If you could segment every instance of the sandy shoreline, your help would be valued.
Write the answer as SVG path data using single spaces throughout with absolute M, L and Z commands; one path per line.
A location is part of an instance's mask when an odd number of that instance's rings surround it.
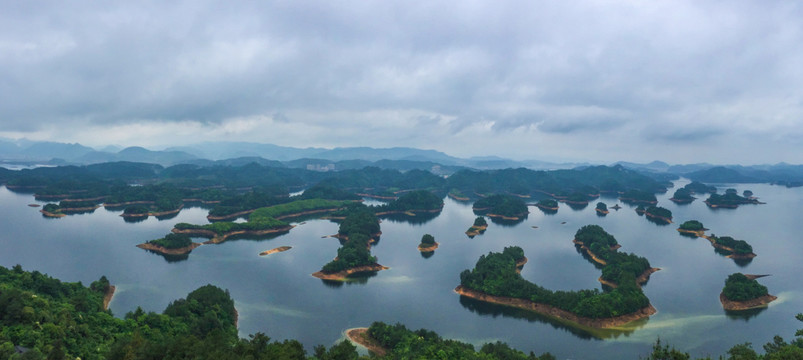
M 353 328 L 346 330 L 346 336 L 350 342 L 360 345 L 364 347 L 378 356 L 382 357 L 387 354 L 387 349 L 382 347 L 374 340 L 368 335 L 368 328 Z
M 142 249 L 154 251 L 162 254 L 171 255 L 182 255 L 186 254 L 190 252 L 194 249 L 202 245 L 201 243 L 193 243 L 189 246 L 180 248 L 173 249 L 169 249 L 161 246 L 150 243 L 143 243 L 135 246 Z
M 293 247 L 287 246 L 283 246 L 279 247 L 259 253 L 259 256 L 264 256 L 276 253 L 287 251 L 291 249 Z
M 421 252 L 432 252 L 438 248 L 440 243 L 436 242 L 435 243 L 429 246 L 422 246 L 422 244 L 419 244 L 418 246 L 418 250 Z

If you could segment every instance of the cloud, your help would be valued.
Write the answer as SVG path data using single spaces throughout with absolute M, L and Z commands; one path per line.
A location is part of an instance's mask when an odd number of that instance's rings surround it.
M 746 135 L 758 146 L 798 127 L 803 111 L 803 47 L 803 29 L 799 26 L 803 5 L 792 2 L 705 2 L 683 1 L 561 3 L 516 1 L 507 3 L 430 1 L 417 3 L 365 2 L 342 4 L 271 1 L 251 3 L 223 3 L 211 1 L 66 4 L 55 0 L 34 3 L 11 2 L 0 6 L 0 133 L 76 142 L 81 137 L 63 138 L 69 129 L 86 126 L 109 140 L 127 138 L 112 132 L 135 123 L 166 129 L 187 128 L 186 137 L 224 136 L 231 140 L 253 138 L 255 129 L 279 128 L 286 137 L 309 131 L 303 141 L 344 145 L 416 145 L 420 136 L 445 151 L 470 155 L 512 153 L 516 150 L 480 145 L 465 148 L 465 136 L 481 133 L 493 144 L 523 144 L 535 135 L 556 147 L 555 153 L 570 152 L 567 146 L 587 143 L 589 134 L 615 135 L 638 150 L 656 140 L 667 142 Z M 769 151 L 752 155 L 757 161 L 774 157 Z M 638 156 L 655 156 L 640 150 Z M 561 143 L 547 136 L 561 136 Z

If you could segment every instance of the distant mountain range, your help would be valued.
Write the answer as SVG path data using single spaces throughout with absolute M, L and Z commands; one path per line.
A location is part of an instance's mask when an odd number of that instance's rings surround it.
M 108 146 L 98 150 L 79 144 L 0 139 L 0 163 L 15 164 L 85 165 L 119 161 L 150 163 L 168 166 L 179 164 L 192 164 L 204 166 L 223 165 L 237 166 L 252 163 L 274 167 L 303 168 L 318 171 L 336 171 L 373 166 L 404 171 L 415 169 L 428 170 L 437 174 L 447 175 L 464 168 L 483 170 L 512 168 L 549 169 L 566 169 L 593 165 L 588 163 L 555 163 L 535 160 L 517 161 L 494 156 L 463 158 L 454 157 L 439 151 L 402 147 L 385 148 L 351 147 L 329 149 L 321 148 L 299 148 L 248 142 L 207 142 L 161 150 L 151 150 L 140 147 L 123 148 Z M 794 186 L 803 186 L 803 166 L 780 163 L 773 165 L 719 165 L 704 163 L 671 165 L 660 160 L 644 164 L 624 162 L 612 163 L 662 179 L 680 176 L 707 183 L 761 183 L 766 182 Z

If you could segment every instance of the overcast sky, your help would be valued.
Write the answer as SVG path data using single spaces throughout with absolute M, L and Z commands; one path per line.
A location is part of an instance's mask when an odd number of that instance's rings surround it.
M 85 2 L 0 0 L 0 137 L 75 142 L 94 147 L 139 145 L 154 149 L 211 140 L 249 141 L 301 147 L 373 146 L 380 147 L 406 146 L 439 150 L 458 157 L 495 155 L 519 159 L 603 161 L 645 161 L 739 163 L 803 162 L 803 2 L 789 1 L 424 1 L 171 1 Z

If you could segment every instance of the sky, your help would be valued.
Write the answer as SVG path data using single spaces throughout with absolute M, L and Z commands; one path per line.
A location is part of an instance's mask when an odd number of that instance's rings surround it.
M 108 145 L 160 148 L 209 141 L 247 141 L 299 147 L 404 146 L 438 150 L 461 157 L 497 155 L 518 160 L 573 161 L 665 161 L 673 163 L 803 163 L 803 2 L 789 1 L 375 1 L 137 1 L 121 2 L 0 0 L 0 138 L 75 142 L 98 148 Z

